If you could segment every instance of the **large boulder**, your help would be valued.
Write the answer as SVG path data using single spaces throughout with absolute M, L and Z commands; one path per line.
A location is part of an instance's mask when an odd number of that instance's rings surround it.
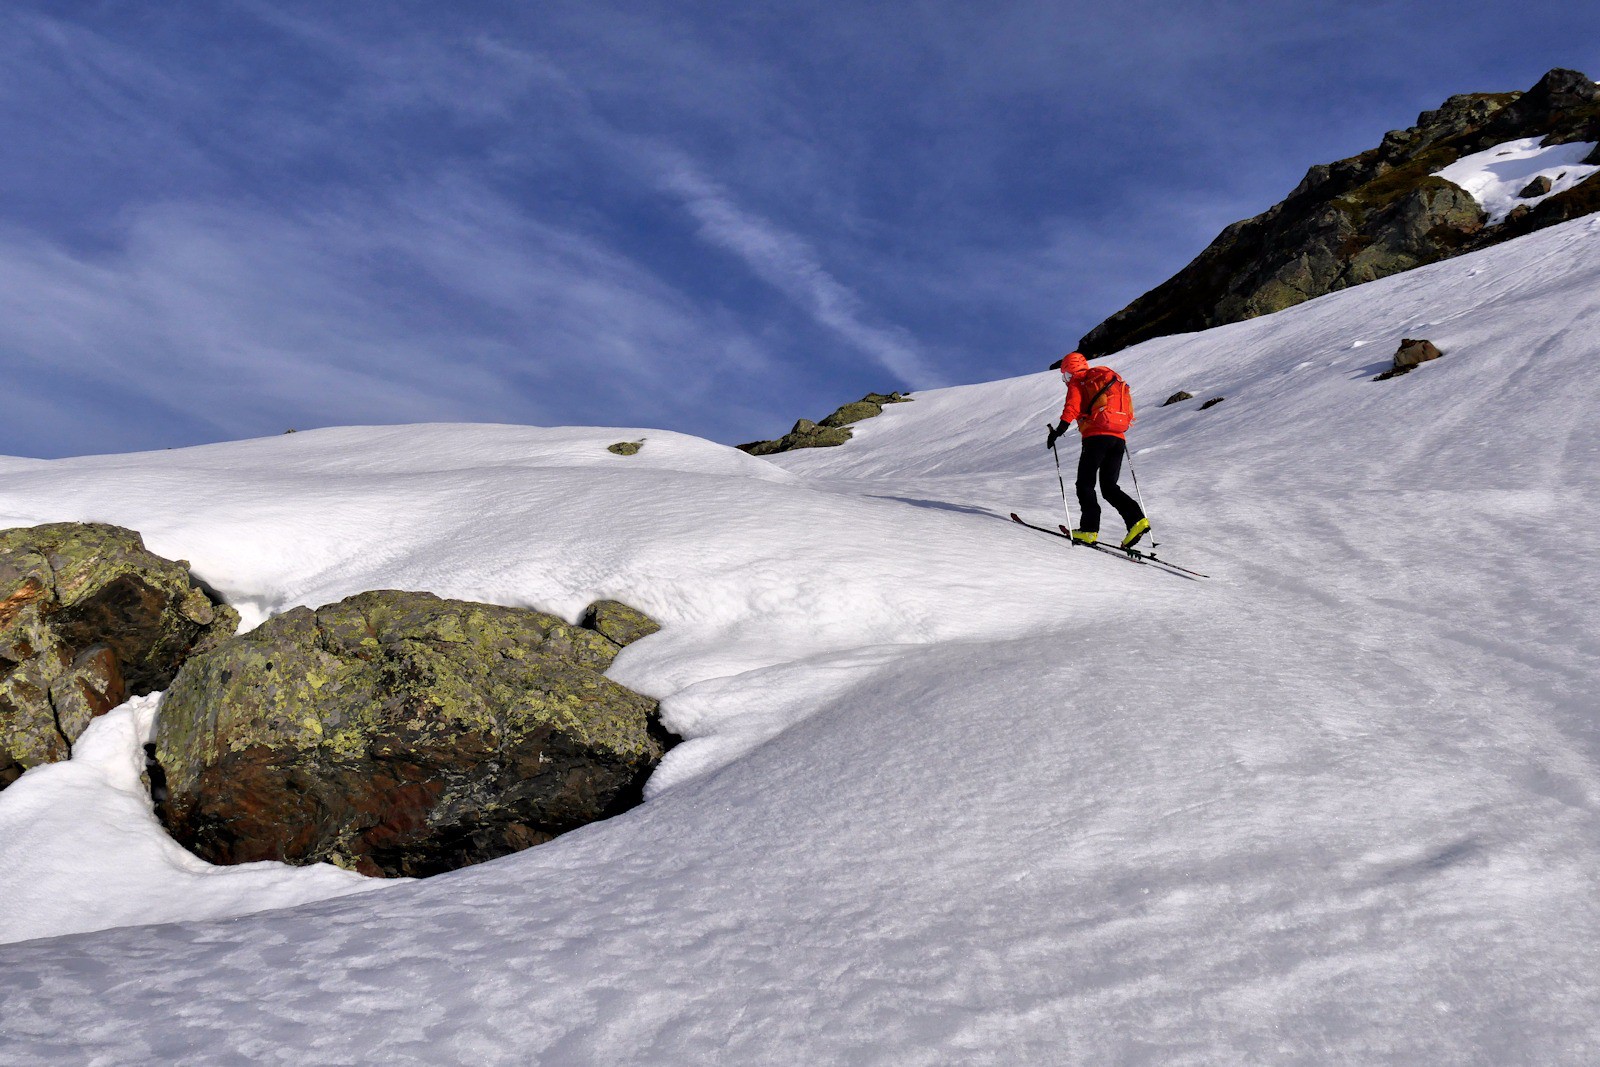
M 164 770 L 168 795 L 160 813 L 174 837 L 203 858 L 223 864 L 272 859 L 297 864 L 328 861 L 369 874 L 423 876 L 502 856 L 629 808 L 641 800 L 643 783 L 674 739 L 659 726 L 656 702 L 603 677 L 621 645 L 605 635 L 536 611 L 451 600 L 420 592 L 372 591 L 318 609 L 296 608 L 191 660 L 164 696 L 156 727 L 156 759 Z M 643 623 L 608 605 L 595 612 L 618 635 L 643 631 Z
M 31 767 L 66 759 L 89 722 L 129 698 L 167 687 L 187 656 L 233 634 L 240 619 L 233 609 L 216 603 L 193 581 L 187 562 L 167 560 L 146 550 L 139 533 L 111 525 L 91 523 L 60 523 L 0 531 L 0 789 Z

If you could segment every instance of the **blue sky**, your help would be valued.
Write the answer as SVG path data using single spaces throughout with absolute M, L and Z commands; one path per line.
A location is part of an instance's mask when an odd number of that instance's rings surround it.
M 1600 11 L 1572 3 L 843 3 L 568 3 L 10 2 L 1 11 L 0 378 L 7 388 L 0 453 L 46 457 L 186 445 L 326 425 L 430 420 L 668 427 L 731 443 L 774 435 L 864 393 L 993 379 L 1040 369 L 1103 318 L 1186 263 L 1227 223 L 1269 207 L 1313 164 L 1357 153 L 1455 92 L 1524 89 L 1554 65 L 1600 74 Z

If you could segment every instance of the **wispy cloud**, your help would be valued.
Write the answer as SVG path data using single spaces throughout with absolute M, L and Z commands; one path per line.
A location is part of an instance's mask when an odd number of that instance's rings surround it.
M 425 94 L 451 106 L 480 111 L 509 112 L 511 100 L 537 87 L 553 92 L 569 115 L 577 118 L 574 133 L 602 145 L 609 153 L 630 157 L 631 166 L 679 201 L 696 221 L 702 238 L 737 257 L 746 267 L 825 328 L 893 374 L 901 385 L 932 386 L 939 377 L 908 330 L 875 322 L 866 300 L 827 269 L 818 250 L 801 236 L 741 204 L 735 193 L 709 176 L 705 166 L 684 151 L 606 119 L 576 78 L 549 56 L 480 35 L 458 43 L 478 60 L 470 65 L 451 58 L 437 42 L 423 41 L 399 53 L 391 46 L 379 50 L 331 33 L 325 25 L 291 17 L 253 2 L 249 8 L 271 24 L 306 41 L 357 59 L 381 85 L 405 84 L 407 93 Z M 477 71 L 469 85 L 459 74 L 461 67 Z M 662 41 L 650 40 L 660 61 Z M 688 46 L 679 41 L 667 50 L 677 52 Z
M 933 386 L 941 383 L 909 333 L 902 329 L 875 325 L 867 321 L 868 311 L 859 295 L 840 283 L 821 263 L 816 252 L 804 239 L 741 207 L 727 190 L 703 175 L 693 162 L 679 156 L 661 175 L 663 187 L 681 197 L 686 208 L 699 222 L 705 238 L 736 255 L 758 276 L 795 302 L 823 326 L 884 367 L 904 385 Z
M 718 392 L 718 376 L 757 373 L 767 357 L 731 316 L 697 304 L 595 240 L 529 219 L 493 193 L 462 180 L 409 190 L 392 200 L 311 210 L 296 216 L 177 204 L 145 208 L 128 222 L 124 241 L 111 251 L 73 252 L 26 232 L 0 231 L 0 370 L 11 384 L 11 402 L 30 407 L 26 394 L 87 396 L 97 417 L 29 427 L 25 438 L 0 430 L 0 451 L 60 455 L 94 449 L 107 436 L 103 420 L 119 418 L 140 428 L 114 436 L 114 446 L 255 435 L 308 424 L 437 420 L 625 423 L 652 414 L 688 418 Z
M 0 422 L 0 452 L 53 455 L 253 435 L 316 424 L 429 420 L 646 423 L 689 426 L 709 435 L 745 438 L 768 421 L 747 385 L 773 375 L 772 349 L 718 302 L 687 293 L 554 206 L 517 201 L 492 186 L 497 170 L 422 153 L 399 173 L 372 172 L 364 186 L 336 180 L 256 192 L 241 182 L 219 189 L 208 171 L 201 191 L 177 183 L 154 199 L 135 183 L 118 189 L 130 201 L 97 206 L 101 221 L 88 241 L 62 235 L 71 228 L 0 221 L 0 367 L 15 414 Z M 146 73 L 140 57 L 90 30 L 31 15 L 22 22 L 37 47 L 18 50 L 11 77 L 24 79 L 29 68 L 71 68 L 54 90 L 70 108 L 75 141 L 105 155 L 125 154 L 130 179 L 147 161 L 195 156 L 188 111 L 205 96 L 194 85 L 165 117 L 124 84 L 172 98 L 171 85 Z M 462 113 L 500 114 L 530 80 L 550 84 L 550 74 L 481 41 L 467 47 L 493 61 L 493 78 L 455 80 L 461 57 L 419 54 L 408 92 L 478 101 Z M 312 118 L 292 110 L 257 145 L 267 156 L 326 151 L 327 140 L 295 132 Z M 333 110 L 395 109 L 403 118 L 416 99 L 374 99 L 372 87 L 403 83 L 392 59 L 351 91 L 364 99 Z
M 832 271 L 817 245 L 752 208 L 684 149 L 604 115 L 585 80 L 541 51 L 489 30 L 438 35 L 413 22 L 373 39 L 342 16 L 246 2 L 228 10 L 271 29 L 303 70 L 328 72 L 284 98 L 244 97 L 245 108 L 218 112 L 198 71 L 164 72 L 152 53 L 84 25 L 31 14 L 20 20 L 34 44 L 15 53 L 11 77 L 40 84 L 39 111 L 62 100 L 73 118 L 76 153 L 125 159 L 127 177 L 76 240 L 63 213 L 48 227 L 0 221 L 0 369 L 37 420 L 0 427 L 0 451 L 53 454 L 275 432 L 289 426 L 430 419 L 659 423 L 735 440 L 761 435 L 794 417 L 793 396 L 826 386 L 854 352 L 904 385 L 932 385 L 936 375 L 908 332 L 889 324 Z M 551 200 L 521 175 L 587 181 L 586 169 L 610 184 L 628 212 L 654 201 L 652 221 L 730 256 L 790 312 L 725 302 L 740 287 L 708 256 L 686 278 L 583 195 Z M 186 163 L 170 178 L 153 162 L 176 154 Z M 94 416 L 75 421 L 42 414 L 76 408 Z M 249 75 L 228 67 L 229 86 Z M 257 42 L 258 61 L 277 53 Z

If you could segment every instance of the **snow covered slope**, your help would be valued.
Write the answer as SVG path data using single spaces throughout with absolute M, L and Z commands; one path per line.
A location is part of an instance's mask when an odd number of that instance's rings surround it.
M 1600 170 L 1600 166 L 1583 164 L 1597 146 L 1595 142 L 1573 142 L 1544 146 L 1544 137 L 1528 137 L 1501 144 L 1464 157 L 1432 175 L 1451 182 L 1470 192 L 1488 214 L 1487 225 L 1499 225 L 1518 205 L 1532 207 L 1579 185 Z M 1534 180 L 1541 177 L 1550 180 L 1549 192 L 1524 198 L 1521 194 Z
M 1600 1054 L 1600 734 L 1594 715 L 1600 627 L 1595 351 L 1600 302 L 1600 217 L 1202 334 L 1156 340 L 1115 356 L 1140 401 L 1134 460 L 1164 553 L 1216 576 L 1194 584 L 1013 526 L 1010 509 L 1051 522 L 1062 507 L 1043 431 L 1061 397 L 1055 374 L 927 393 L 860 426 L 851 445 L 760 460 L 672 433 L 445 426 L 326 431 L 203 449 L 55 462 L 0 461 L 0 525 L 85 517 L 129 524 L 255 616 L 380 585 L 574 612 L 598 595 L 628 599 L 668 624 L 618 659 L 618 679 L 664 698 L 667 721 L 691 739 L 663 764 L 644 807 L 525 853 L 447 876 L 225 921 L 201 879 L 144 882 L 171 923 L 0 945 L 0 1056 L 24 1062 L 229 1060 L 611 1063 L 1593 1062 Z M 32 771 L 0 797 L 0 895 L 18 902 L 13 937 L 136 920 L 96 900 L 97 856 L 17 847 L 16 797 L 53 790 L 71 765 Z M 1447 355 L 1405 377 L 1372 383 L 1401 336 L 1429 336 Z M 639 457 L 611 457 L 604 444 L 642 435 Z M 63 869 L 87 884 L 62 908 Z M 129 708 L 107 718 L 135 744 Z M 130 838 L 157 832 L 128 815 Z M 1159 408 L 1180 387 L 1198 399 Z

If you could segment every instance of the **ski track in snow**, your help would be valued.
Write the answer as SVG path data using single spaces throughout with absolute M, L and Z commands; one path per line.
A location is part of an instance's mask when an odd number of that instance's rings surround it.
M 1061 502 L 1042 431 L 1061 403 L 1056 374 L 923 393 L 859 426 L 851 444 L 761 460 L 665 431 L 435 427 L 334 430 L 167 453 L 60 461 L 0 460 L 0 525 L 90 518 L 129 524 L 257 618 L 384 585 L 576 613 L 600 595 L 635 602 L 667 627 L 621 656 L 612 676 L 657 696 L 686 741 L 664 763 L 642 808 L 525 853 L 445 876 L 254 914 L 201 864 L 152 867 L 157 829 L 143 809 L 114 817 L 134 845 L 86 850 L 64 832 L 17 848 L 20 798 L 60 797 L 69 816 L 105 802 L 79 761 L 33 771 L 0 797 L 0 882 L 12 938 L 93 930 L 0 946 L 0 1062 L 951 1063 L 1435 1062 L 1584 1064 L 1600 1060 L 1600 732 L 1594 715 L 1600 627 L 1596 598 L 1600 391 L 1593 374 L 1600 296 L 1600 217 L 1202 334 L 1154 340 L 1111 359 L 1136 388 L 1135 463 L 1164 554 L 1215 576 L 1198 585 L 1079 551 L 1005 519 L 1059 522 Z M 1423 335 L 1447 354 L 1402 378 L 1372 383 L 1401 337 Z M 326 872 L 257 866 L 262 883 L 298 899 L 371 886 L 311 882 Z M 137 741 L 130 708 L 96 725 L 106 768 Z M 101 901 L 137 874 L 151 910 Z M 643 435 L 645 451 L 623 461 L 602 447 Z M 1197 399 L 1159 408 L 1180 387 Z

